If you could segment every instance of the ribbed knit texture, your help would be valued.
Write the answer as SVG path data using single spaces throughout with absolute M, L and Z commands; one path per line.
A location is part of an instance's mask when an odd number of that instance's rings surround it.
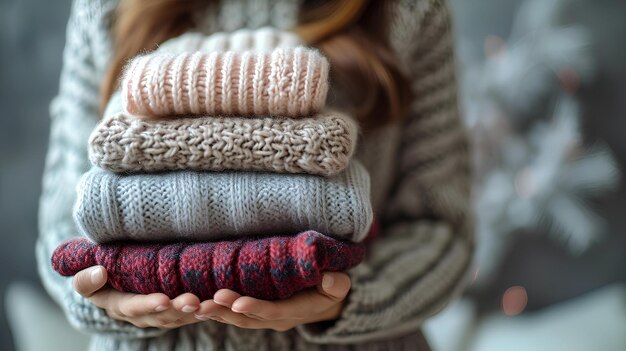
M 294 236 L 276 236 L 268 238 L 199 243 L 157 244 L 138 244 L 134 243 L 97 245 L 85 239 L 73 239 L 59 246 L 52 256 L 52 267 L 63 276 L 70 276 L 93 265 L 103 265 L 107 270 L 109 283 L 116 290 L 144 294 L 160 292 L 172 298 L 187 292 L 193 293 L 202 300 L 211 299 L 219 289 L 231 289 L 243 295 L 268 300 L 284 299 L 301 290 L 321 283 L 323 271 L 343 271 L 363 261 L 365 251 L 363 245 L 340 241 L 313 231 L 307 231 Z
M 75 189 L 80 177 L 90 166 L 87 153 L 87 139 L 98 121 L 99 87 L 111 57 L 111 43 L 108 31 L 111 14 L 118 0 L 75 0 L 70 18 L 59 94 L 52 104 L 51 132 L 41 199 L 37 259 L 41 278 L 48 292 L 63 309 L 72 325 L 93 335 L 91 349 L 99 351 L 158 351 L 221 350 L 236 351 L 401 350 L 423 350 L 417 345 L 423 338 L 416 332 L 424 320 L 444 307 L 468 281 L 466 277 L 473 248 L 469 201 L 469 160 L 466 135 L 458 114 L 452 34 L 448 10 L 443 0 L 385 0 L 388 12 L 383 19 L 390 25 L 385 31 L 393 54 L 397 56 L 414 92 L 409 113 L 403 122 L 362 134 L 355 157 L 367 168 L 371 178 L 371 197 L 375 212 L 381 219 L 381 235 L 372 244 L 364 261 L 348 272 L 352 280 L 352 287 L 341 316 L 334 322 L 309 324 L 281 333 L 268 330 L 248 330 L 209 321 L 171 330 L 143 329 L 114 319 L 73 290 L 71 280 L 61 276 L 52 269 L 50 262 L 54 249 L 64 241 L 80 234 L 72 218 L 72 205 L 76 199 Z M 278 28 L 291 28 L 296 24 L 299 2 L 291 0 L 223 0 L 197 16 L 204 18 L 205 26 L 199 29 L 206 33 L 272 25 Z
M 271 115 L 289 117 L 312 116 L 324 106 L 328 89 L 329 62 L 317 50 L 303 47 L 296 48 L 278 48 L 270 52 L 248 51 L 238 52 L 234 51 L 205 53 L 201 52 L 173 54 L 164 52 L 158 52 L 134 58 L 125 69 L 121 83 L 123 108 L 126 112 L 140 116 L 154 117 L 178 115 Z
M 219 171 L 229 170 L 252 171 L 264 171 L 282 173 L 303 173 L 330 176 L 337 174 L 347 167 L 356 145 L 358 129 L 353 119 L 339 112 L 323 112 L 312 118 L 294 119 L 263 117 L 246 118 L 230 117 L 202 117 L 155 121 L 135 118 L 122 112 L 113 112 L 117 93 L 111 100 L 103 121 L 94 129 L 89 140 L 89 158 L 93 165 L 115 172 L 145 172 L 171 170 Z
M 78 196 L 74 216 L 80 232 L 95 242 L 102 243 L 118 240 L 161 241 L 180 239 L 202 241 L 271 233 L 296 234 L 304 228 L 358 242 L 364 239 L 373 219 L 369 193 L 369 177 L 364 168 L 355 161 L 343 172 L 336 176 L 327 178 L 309 175 L 290 175 L 256 172 L 238 172 L 202 173 L 188 171 L 120 176 L 95 167 L 83 176 L 77 186 Z
M 157 51 L 173 53 L 177 54 L 187 52 L 202 52 L 206 53 L 232 51 L 240 52 L 245 51 L 250 51 L 269 52 L 280 47 L 294 47 L 302 45 L 301 39 L 294 33 L 280 30 L 270 27 L 265 27 L 255 30 L 244 28 L 228 33 L 221 32 L 210 35 L 196 32 L 189 32 L 175 38 L 168 40 L 160 45 Z

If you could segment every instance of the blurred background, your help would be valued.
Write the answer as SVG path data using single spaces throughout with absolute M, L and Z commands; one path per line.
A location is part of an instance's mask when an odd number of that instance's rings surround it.
M 426 324 L 425 331 L 435 350 L 626 350 L 626 198 L 623 173 L 626 169 L 626 48 L 626 0 L 449 0 L 455 17 L 462 111 L 474 143 L 476 176 L 474 200 L 476 209 L 478 245 L 473 282 L 464 296 Z M 48 134 L 48 104 L 57 91 L 65 29 L 71 1 L 1 0 L 0 5 L 0 235 L 0 291 L 4 303 L 0 305 L 0 350 L 42 350 L 45 340 L 55 340 L 68 351 L 85 341 L 85 336 L 72 331 L 41 288 L 35 269 L 34 246 L 37 233 L 37 206 Z

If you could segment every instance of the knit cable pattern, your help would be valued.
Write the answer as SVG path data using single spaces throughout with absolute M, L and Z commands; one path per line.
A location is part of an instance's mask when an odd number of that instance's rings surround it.
M 319 114 L 314 118 L 292 119 L 263 117 L 255 118 L 220 117 L 185 118 L 169 120 L 147 120 L 135 118 L 122 112 L 114 114 L 100 123 L 91 134 L 89 141 L 89 159 L 93 165 L 115 172 L 146 172 L 171 170 L 220 171 L 228 170 L 263 171 L 286 173 L 304 173 L 328 176 L 336 175 L 347 167 L 356 145 L 358 127 L 353 119 L 338 112 L 327 112 Z
M 163 52 L 156 52 L 134 58 L 124 72 L 121 85 L 122 89 L 123 107 L 129 113 L 141 116 L 151 117 L 194 114 L 217 115 L 273 115 L 289 117 L 309 116 L 319 111 L 324 106 L 328 89 L 329 62 L 317 50 L 304 47 L 295 48 L 278 48 L 269 52 L 250 51 L 238 52 L 233 51 L 204 53 L 200 52 L 175 54 Z
M 286 298 L 301 290 L 321 283 L 323 271 L 343 271 L 363 261 L 365 251 L 364 245 L 340 241 L 313 231 L 307 231 L 294 236 L 274 236 L 268 238 L 196 243 L 158 244 L 119 243 L 104 245 L 97 245 L 83 238 L 70 240 L 60 245 L 53 253 L 52 266 L 60 275 L 69 276 L 94 265 L 102 265 L 107 269 L 108 281 L 112 287 L 120 291 L 147 294 L 161 292 L 172 298 L 187 292 L 192 293 L 202 300 L 211 299 L 219 289 L 230 289 L 247 296 L 271 300 Z
M 78 197 L 74 212 L 74 218 L 81 233 L 96 242 L 103 243 L 118 240 L 153 241 L 168 241 L 180 239 L 201 241 L 221 239 L 236 239 L 244 236 L 271 233 L 296 234 L 305 228 L 359 242 L 365 238 L 373 219 L 369 193 L 369 177 L 367 172 L 356 160 L 343 172 L 333 177 L 253 172 L 226 172 L 214 173 L 185 171 L 121 176 L 95 167 L 83 175 L 77 187 Z

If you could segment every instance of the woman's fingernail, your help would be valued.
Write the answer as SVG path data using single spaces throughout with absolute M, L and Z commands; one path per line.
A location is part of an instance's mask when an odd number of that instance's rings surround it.
M 229 308 L 231 307 L 231 305 L 223 301 L 214 299 L 214 302 L 219 305 Z
M 94 284 L 98 284 L 102 282 L 104 275 L 101 267 L 96 267 L 92 269 L 90 274 L 91 278 L 91 282 Z
M 157 312 L 161 312 L 166 310 L 169 308 L 165 305 L 161 305 L 157 306 L 154 310 Z
M 181 312 L 189 313 L 193 312 L 198 309 L 196 307 L 189 305 L 185 305 L 181 310 L 183 311 Z
M 322 287 L 325 291 L 326 290 L 332 287 L 334 283 L 334 279 L 331 275 L 327 274 L 324 274 L 323 277 L 322 283 Z
M 196 319 L 205 321 L 211 319 L 212 316 L 211 315 L 201 314 L 196 314 L 194 315 Z
M 246 313 L 249 311 L 246 311 L 235 305 L 234 304 L 231 308 L 232 311 L 238 313 Z

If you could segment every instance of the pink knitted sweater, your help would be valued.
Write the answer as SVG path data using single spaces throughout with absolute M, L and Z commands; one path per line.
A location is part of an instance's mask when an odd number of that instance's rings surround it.
M 156 52 L 133 59 L 126 69 L 122 79 L 122 90 L 123 106 L 126 112 L 136 115 L 150 117 L 181 115 L 274 115 L 286 117 L 301 117 L 314 115 L 324 106 L 328 89 L 329 63 L 317 50 L 303 47 L 294 48 L 278 48 L 270 52 L 247 51 L 241 52 L 230 51 L 224 52 L 185 52 L 176 54 L 165 52 Z

